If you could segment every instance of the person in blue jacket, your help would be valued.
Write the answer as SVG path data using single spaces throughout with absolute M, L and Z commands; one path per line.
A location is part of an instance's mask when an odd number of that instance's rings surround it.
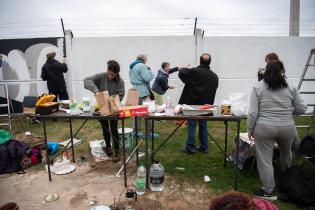
M 170 68 L 170 64 L 167 62 L 163 62 L 161 66 L 161 69 L 159 70 L 152 87 L 153 92 L 154 90 L 155 98 L 157 104 L 161 104 L 162 102 L 162 98 L 161 96 L 165 94 L 165 93 L 168 89 L 172 89 L 176 88 L 174 86 L 170 86 L 168 83 L 169 74 L 173 73 L 178 71 L 179 69 L 178 67 L 172 68 Z
M 152 96 L 151 95 L 150 85 L 150 81 L 153 80 L 154 76 L 150 68 L 146 65 L 147 61 L 147 56 L 143 54 L 139 54 L 134 62 L 131 63 L 129 67 L 130 67 L 129 74 L 131 84 L 139 93 L 139 105 L 141 105 L 143 101 L 152 100 L 153 100 Z M 143 133 L 140 132 L 141 123 L 140 118 L 137 121 L 137 130 L 138 136 L 143 136 Z M 147 125 L 150 131 L 150 122 L 149 125 Z

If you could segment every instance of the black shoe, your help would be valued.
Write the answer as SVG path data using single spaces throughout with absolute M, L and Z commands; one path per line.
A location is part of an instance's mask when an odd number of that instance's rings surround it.
M 206 153 L 208 153 L 208 150 L 201 149 L 199 146 L 197 149 L 199 152 Z
M 115 153 L 112 157 L 112 162 L 115 163 L 119 162 L 120 160 L 120 154 L 116 152 Z
M 185 147 L 181 149 L 182 152 L 190 154 L 195 154 L 195 151 L 185 149 L 187 148 Z
M 277 196 L 275 194 L 271 193 L 267 193 L 262 190 L 258 190 L 258 191 L 254 193 L 254 197 L 265 199 L 270 201 L 274 201 L 277 200 Z
M 113 155 L 113 153 L 111 147 L 107 147 L 103 148 L 103 152 L 104 150 L 105 152 L 108 157 L 112 157 Z

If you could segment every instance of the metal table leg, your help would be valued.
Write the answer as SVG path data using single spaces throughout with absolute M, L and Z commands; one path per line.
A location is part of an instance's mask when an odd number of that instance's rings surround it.
M 44 145 L 46 149 L 46 160 L 48 171 L 49 181 L 52 181 L 50 167 L 50 161 L 48 149 L 48 142 L 47 135 L 46 126 L 46 122 L 45 118 L 43 118 L 43 122 L 44 138 Z
M 69 120 L 70 130 L 70 137 L 71 141 L 70 139 L 71 143 L 72 155 L 72 161 L 75 162 L 75 156 L 74 151 L 73 138 L 72 123 L 71 117 Z
M 151 134 L 151 164 L 153 164 L 154 156 L 154 120 L 151 120 L 151 129 L 152 127 Z
M 224 168 L 226 168 L 226 164 L 227 154 L 226 156 L 227 152 L 227 141 L 228 127 L 228 121 L 224 121 L 225 127 L 225 139 L 224 154 Z
M 136 145 L 138 145 L 138 131 L 137 120 L 137 116 L 135 116 L 134 120 L 135 118 L 135 133 L 134 131 L 135 135 Z M 138 167 L 139 164 L 139 146 L 136 151 L 136 161 Z
M 121 120 L 122 128 L 122 137 L 123 149 L 123 153 L 124 169 L 124 183 L 126 188 L 127 186 L 127 170 L 126 157 L 125 145 L 125 141 L 124 137 L 125 139 L 124 125 L 125 127 L 124 123 L 124 119 Z
M 148 184 L 149 176 L 149 158 L 148 143 L 148 135 L 145 135 L 145 158 L 146 174 L 146 187 L 148 190 L 149 186 L 149 182 Z M 148 125 L 148 121 L 146 117 L 145 119 L 145 132 L 146 134 L 149 133 L 147 123 Z
M 237 129 L 236 150 L 236 157 L 234 158 L 236 158 L 235 162 L 236 160 L 236 164 L 235 171 L 236 169 L 235 181 L 235 185 L 234 189 L 236 190 L 238 189 L 238 185 L 239 177 L 240 174 L 238 166 L 239 155 L 239 151 L 240 135 L 240 122 L 242 121 L 238 120 L 237 123 Z

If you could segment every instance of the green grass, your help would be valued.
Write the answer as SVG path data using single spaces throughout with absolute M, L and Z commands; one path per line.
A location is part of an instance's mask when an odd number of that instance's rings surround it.
M 223 155 L 214 143 L 209 142 L 209 153 L 197 153 L 193 155 L 183 153 L 179 150 L 185 145 L 187 136 L 187 128 L 180 128 L 177 132 L 156 155 L 154 159 L 159 159 L 164 166 L 166 170 L 167 175 L 171 176 L 180 181 L 185 181 L 192 184 L 205 185 L 208 189 L 216 194 L 218 194 L 234 188 L 234 169 L 228 161 L 226 169 L 223 166 Z M 86 140 L 83 144 L 76 147 L 76 155 L 81 154 L 89 155 L 91 153 L 87 142 L 96 139 L 103 139 L 99 122 L 90 120 L 82 129 L 76 138 Z M 260 188 L 260 182 L 255 163 L 251 168 L 249 163 L 249 166 L 241 171 L 241 175 L 239 181 L 239 191 L 251 193 Z M 57 122 L 47 121 L 47 132 L 49 141 L 62 141 L 69 138 L 69 128 L 68 123 L 63 120 L 58 120 Z M 155 122 L 155 130 L 160 134 L 160 138 L 155 140 L 155 149 L 159 145 L 176 126 L 173 122 L 169 121 L 165 123 L 159 122 Z M 218 142 L 223 147 L 224 145 L 224 126 L 223 122 L 212 122 L 208 124 L 210 133 Z M 230 122 L 229 127 L 228 154 L 230 154 L 232 146 L 232 140 L 234 139 L 236 131 L 236 123 Z M 43 130 L 41 125 L 35 124 L 30 124 L 29 130 L 36 135 L 43 136 Z M 299 209 L 294 205 L 278 201 L 275 202 L 279 208 L 288 210 Z M 16 119 L 13 126 L 14 132 L 19 133 L 25 133 L 26 127 L 22 128 Z M 296 124 L 307 124 L 307 119 L 302 117 L 296 117 Z M 73 123 L 74 130 L 80 126 L 83 121 L 76 119 Z M 246 132 L 246 120 L 242 120 L 241 125 L 241 132 Z M 276 180 L 279 179 L 276 174 L 279 174 L 279 164 L 276 160 L 275 167 Z M 204 183 L 203 178 L 204 175 L 208 175 L 211 179 L 209 183 Z M 301 140 L 305 135 L 305 130 L 302 129 L 298 130 Z M 132 121 L 128 119 L 125 126 L 132 127 Z M 311 132 L 315 132 L 315 123 L 313 123 Z M 184 172 L 175 168 L 180 167 L 185 168 Z M 38 170 L 38 166 L 33 170 Z M 22 118 L 22 124 L 25 124 Z M 196 140 L 198 145 L 198 136 Z M 144 145 L 140 146 L 142 150 Z

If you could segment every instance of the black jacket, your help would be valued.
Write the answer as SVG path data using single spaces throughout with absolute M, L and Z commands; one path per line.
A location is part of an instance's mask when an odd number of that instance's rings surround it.
M 22 170 L 21 165 L 21 161 L 26 152 L 28 148 L 28 146 L 23 142 L 11 139 L 2 144 L 0 144 L 0 174 L 3 174 L 15 172 Z
M 168 82 L 169 74 L 173 73 L 177 71 L 178 71 L 178 67 L 176 67 L 169 70 L 168 74 L 161 70 L 158 71 L 158 75 L 157 75 L 153 84 L 152 89 L 154 91 L 160 95 L 164 95 L 165 93 L 169 88 Z
M 179 104 L 195 105 L 212 104 L 214 103 L 215 96 L 218 85 L 218 76 L 211 70 L 209 66 L 205 65 L 199 65 L 198 67 L 189 69 L 184 69 L 179 72 L 179 77 L 185 84 L 182 94 L 179 101 Z
M 63 73 L 65 73 L 69 70 L 68 69 L 66 64 L 63 64 L 58 61 L 54 59 L 51 61 L 46 61 L 42 68 L 41 77 L 44 81 L 47 81 L 47 85 L 49 92 L 61 92 L 66 89 L 66 85 Z

